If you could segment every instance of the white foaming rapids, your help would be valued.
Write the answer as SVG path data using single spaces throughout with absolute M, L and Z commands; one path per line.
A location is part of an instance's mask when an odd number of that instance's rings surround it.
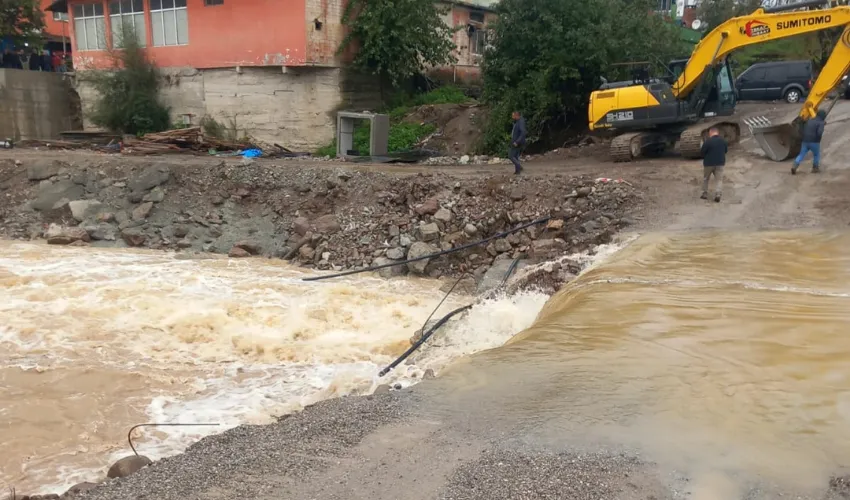
M 162 427 L 140 431 L 135 441 L 139 452 L 155 459 L 178 453 L 200 437 L 245 423 L 263 423 L 317 401 L 349 394 L 369 394 L 381 383 L 412 385 L 429 369 L 438 372 L 458 358 L 499 346 L 532 323 L 548 298 L 542 293 L 529 292 L 483 301 L 445 326 L 444 331 L 416 355 L 416 364 L 403 364 L 382 379 L 376 374 L 407 348 L 411 337 L 443 297 L 439 282 L 426 280 L 383 280 L 365 275 L 318 282 L 302 282 L 307 273 L 277 261 L 216 258 L 188 260 L 161 253 L 64 248 L 0 242 L 0 375 L 0 413 L 13 424 L 0 431 L 0 440 L 12 446 L 0 462 L 1 477 L 21 489 L 54 493 L 80 481 L 101 479 L 111 461 L 130 452 L 124 437 L 130 426 L 143 422 L 218 423 L 218 427 Z M 475 299 L 453 294 L 434 315 L 435 319 Z

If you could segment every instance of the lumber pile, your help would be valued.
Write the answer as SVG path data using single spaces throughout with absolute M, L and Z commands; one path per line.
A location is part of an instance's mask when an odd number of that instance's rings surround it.
M 186 153 L 193 154 L 206 154 L 211 148 L 220 151 L 233 151 L 248 149 L 250 145 L 208 137 L 204 137 L 200 127 L 191 127 L 182 129 L 178 129 L 146 134 L 139 139 L 125 140 L 122 149 L 122 154 L 138 155 Z

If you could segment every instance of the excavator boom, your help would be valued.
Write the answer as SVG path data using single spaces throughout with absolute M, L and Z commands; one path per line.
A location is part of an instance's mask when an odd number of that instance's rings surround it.
M 801 132 L 803 122 L 815 116 L 823 102 L 834 89 L 840 85 L 844 76 L 850 72 L 850 24 L 844 30 L 839 41 L 836 45 L 813 85 L 796 119 L 789 123 L 777 125 L 773 125 L 769 119 L 763 116 L 754 117 L 745 121 L 757 142 L 769 157 L 775 161 L 782 161 L 797 155 L 801 149 L 802 141 Z M 825 111 L 830 112 L 837 99 Z
M 707 70 L 734 50 L 751 45 L 847 25 L 850 21 L 850 6 L 839 6 L 830 8 L 816 10 L 781 12 L 767 12 L 762 8 L 749 15 L 733 18 L 719 25 L 706 35 L 694 49 L 690 58 L 682 73 L 673 85 L 673 93 L 681 99 L 696 88 Z M 799 7 L 792 4 L 785 8 Z

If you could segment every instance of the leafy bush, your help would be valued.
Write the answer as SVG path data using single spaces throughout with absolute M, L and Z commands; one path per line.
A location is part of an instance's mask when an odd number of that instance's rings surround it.
M 169 109 L 163 105 L 159 97 L 160 77 L 156 67 L 148 59 L 131 26 L 124 26 L 121 38 L 121 49 L 115 49 L 109 52 L 114 64 L 113 70 L 89 72 L 80 78 L 91 84 L 99 95 L 93 104 L 90 116 L 93 123 L 109 130 L 122 133 L 139 135 L 166 130 L 170 127 Z
M 510 115 L 513 110 L 520 110 L 526 118 L 530 142 L 542 141 L 571 126 L 586 127 L 587 105 L 590 92 L 598 87 L 602 75 L 614 81 L 614 63 L 647 60 L 665 61 L 686 55 L 689 51 L 675 27 L 660 16 L 649 14 L 654 4 L 641 0 L 502 0 L 497 7 L 499 16 L 492 26 L 491 49 L 485 55 L 483 66 L 484 98 L 491 110 L 483 145 L 486 151 L 504 155 L 510 131 Z
M 388 141 L 388 153 L 395 153 L 409 151 L 422 139 L 436 130 L 436 126 L 431 124 L 399 123 L 390 126 Z M 362 121 L 355 126 L 352 149 L 356 151 L 361 155 L 369 155 L 370 127 L 367 121 Z M 337 150 L 337 144 L 335 139 L 331 144 L 318 149 L 315 153 L 316 156 L 336 156 Z
M 398 86 L 427 68 L 453 63 L 454 59 L 453 52 L 455 48 L 451 38 L 454 29 L 444 23 L 442 16 L 447 10 L 435 2 L 416 0 L 352 0 L 347 3 L 343 17 L 343 22 L 349 30 L 339 49 L 341 53 L 353 46 L 358 47 L 352 64 L 356 67 L 388 79 L 394 86 Z
M 414 105 L 418 106 L 425 105 L 448 104 L 462 104 L 472 101 L 461 88 L 453 85 L 446 85 L 437 88 L 429 92 L 418 95 L 414 99 Z

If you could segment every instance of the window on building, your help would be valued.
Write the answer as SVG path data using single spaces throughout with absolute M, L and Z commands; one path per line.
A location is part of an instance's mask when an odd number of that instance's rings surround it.
M 105 27 L 105 20 L 103 6 L 101 3 L 75 4 L 73 8 L 75 36 L 77 45 L 77 50 L 102 50 L 106 48 Z
M 472 54 L 481 55 L 485 53 L 486 48 L 488 44 L 488 30 L 481 28 L 473 30 L 470 40 L 470 49 Z
M 54 21 L 58 21 L 63 22 L 68 21 L 68 13 L 66 12 L 56 12 L 54 11 L 52 16 Z
M 113 47 L 119 47 L 123 46 L 121 42 L 125 29 L 134 33 L 140 45 L 145 47 L 146 43 L 146 32 L 145 30 L 143 0 L 113 0 L 109 2 L 109 11 L 112 35 Z
M 186 4 L 186 0 L 150 0 L 152 30 L 154 46 L 162 46 L 185 45 L 189 43 L 188 22 Z
M 222 5 L 224 4 L 224 0 L 204 0 L 204 5 L 207 6 L 211 6 Z
M 470 14 L 470 21 L 474 23 L 479 23 L 483 24 L 485 21 L 485 15 L 483 12 L 475 11 L 471 11 Z
M 667 13 L 671 12 L 672 6 L 672 0 L 657 0 L 657 11 L 660 12 L 667 12 Z

